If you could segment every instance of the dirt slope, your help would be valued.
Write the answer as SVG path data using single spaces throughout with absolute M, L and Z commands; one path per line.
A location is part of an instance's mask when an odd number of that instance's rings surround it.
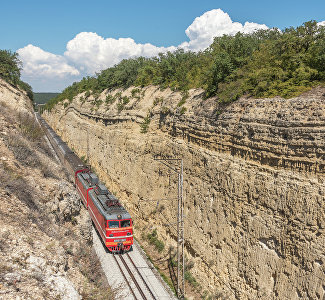
M 0 210 L 0 299 L 112 299 L 113 295 L 101 271 L 100 265 L 92 251 L 91 242 L 90 222 L 86 211 L 81 205 L 72 183 L 68 179 L 65 172 L 53 157 L 44 139 L 43 134 L 34 119 L 31 102 L 23 92 L 12 87 L 0 79 L 0 197 L 1 201 Z

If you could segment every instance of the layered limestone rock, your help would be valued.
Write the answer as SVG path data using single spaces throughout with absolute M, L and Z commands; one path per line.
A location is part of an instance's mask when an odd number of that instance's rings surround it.
M 299 97 L 287 100 L 282 98 L 262 99 L 243 98 L 228 106 L 218 106 L 213 98 L 203 100 L 203 90 L 191 90 L 187 97 L 179 93 L 151 86 L 143 89 L 130 88 L 126 90 L 105 91 L 97 97 L 80 94 L 71 103 L 67 101 L 58 105 L 49 113 L 44 114 L 49 123 L 78 154 L 87 158 L 111 190 L 118 195 L 134 217 L 137 227 L 136 234 L 141 239 L 140 232 L 148 232 L 154 228 L 167 245 L 175 245 L 176 236 L 175 225 L 165 226 L 176 221 L 177 175 L 164 165 L 153 159 L 157 156 L 184 158 L 185 227 L 186 251 L 188 257 L 195 262 L 191 272 L 204 288 L 217 295 L 232 299 L 323 299 L 325 292 L 325 206 L 324 202 L 325 100 L 325 88 L 318 88 Z
M 33 105 L 31 100 L 28 97 L 25 91 L 23 91 L 13 86 L 7 82 L 0 78 L 0 102 L 1 106 L 5 106 L 10 108 L 13 111 L 23 114 L 32 114 L 33 109 Z

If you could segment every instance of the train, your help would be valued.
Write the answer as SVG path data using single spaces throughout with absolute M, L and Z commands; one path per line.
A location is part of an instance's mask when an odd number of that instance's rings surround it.
M 132 250 L 133 242 L 133 221 L 130 214 L 122 205 L 118 198 L 112 194 L 102 182 L 100 182 L 98 176 L 92 171 L 90 167 L 84 164 L 83 162 L 54 131 L 38 113 L 35 113 L 36 117 L 60 160 L 74 179 L 74 183 L 83 204 L 88 211 L 91 219 L 104 244 L 110 252 L 115 253 L 127 252 Z

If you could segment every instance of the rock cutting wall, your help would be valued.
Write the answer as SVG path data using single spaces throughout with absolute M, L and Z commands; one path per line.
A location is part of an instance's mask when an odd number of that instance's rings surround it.
M 324 202 L 325 100 L 325 88 L 318 88 L 299 97 L 287 100 L 281 98 L 263 99 L 244 98 L 226 107 L 216 106 L 215 99 L 203 99 L 202 90 L 192 90 L 182 106 L 182 94 L 152 86 L 142 89 L 130 88 L 124 91 L 104 92 L 96 98 L 81 93 L 73 101 L 58 105 L 51 112 L 44 115 L 50 124 L 79 155 L 87 157 L 114 193 L 118 194 L 136 220 L 137 233 L 156 228 L 159 236 L 170 245 L 176 244 L 174 227 L 165 225 L 176 221 L 176 201 L 144 201 L 151 199 L 172 198 L 176 196 L 177 180 L 175 174 L 154 159 L 155 155 L 183 157 L 184 163 L 185 225 L 186 253 L 195 263 L 192 272 L 197 280 L 209 291 L 229 299 L 323 299 L 325 294 L 325 206 Z

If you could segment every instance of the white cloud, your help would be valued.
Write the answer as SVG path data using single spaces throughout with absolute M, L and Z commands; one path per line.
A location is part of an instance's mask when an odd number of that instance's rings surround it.
M 264 24 L 260 24 L 247 22 L 243 25 L 238 22 L 233 22 L 227 13 L 224 12 L 220 9 L 215 9 L 205 13 L 199 17 L 195 18 L 192 24 L 186 29 L 185 33 L 189 37 L 190 41 L 182 43 L 180 46 L 188 50 L 194 50 L 192 51 L 202 50 L 206 48 L 213 42 L 213 38 L 221 36 L 225 34 L 233 35 L 238 32 L 249 33 L 259 29 L 265 29 L 269 28 Z
M 325 26 L 325 21 L 320 21 L 322 22 L 318 22 L 317 25 L 320 26 Z
M 117 39 L 109 38 L 104 38 L 92 32 L 82 32 L 78 34 L 71 40 L 67 44 L 67 49 L 63 56 L 50 53 L 32 45 L 27 46 L 18 50 L 19 56 L 23 63 L 23 67 L 22 78 L 33 86 L 35 91 L 46 90 L 53 91 L 53 88 L 62 89 L 75 80 L 78 80 L 87 75 L 94 75 L 94 73 L 112 66 L 118 63 L 123 59 L 141 56 L 150 57 L 154 56 L 161 52 L 173 51 L 179 48 L 195 51 L 203 50 L 211 44 L 214 37 L 229 34 L 233 35 L 238 32 L 249 33 L 259 29 L 267 29 L 267 25 L 247 22 L 244 25 L 240 23 L 232 21 L 228 14 L 219 9 L 215 9 L 205 13 L 195 19 L 185 32 L 189 39 L 189 41 L 181 43 L 178 47 L 172 46 L 167 48 L 163 47 L 158 47 L 151 44 L 139 44 L 130 38 L 121 38 Z
M 34 76 L 41 77 L 46 76 L 53 77 L 57 77 L 57 76 L 62 78 L 66 76 L 76 76 L 80 74 L 80 73 L 77 69 L 70 65 L 68 63 L 64 57 L 47 52 L 38 47 L 29 44 L 27 47 L 22 48 L 17 51 L 21 60 L 22 60 L 24 64 L 23 73 L 27 76 Z
M 105 69 L 118 63 L 123 59 L 142 56 L 149 57 L 157 55 L 160 52 L 164 52 L 168 50 L 172 51 L 176 49 L 175 47 L 163 48 L 165 47 L 157 47 L 151 44 L 137 44 L 132 38 L 123 38 L 117 39 L 109 38 L 105 39 L 95 33 L 89 32 L 83 32 L 78 34 L 75 38 L 69 41 L 67 45 L 67 50 L 64 54 L 66 58 L 72 62 L 81 69 L 85 70 L 88 74 L 93 74 L 98 71 Z

